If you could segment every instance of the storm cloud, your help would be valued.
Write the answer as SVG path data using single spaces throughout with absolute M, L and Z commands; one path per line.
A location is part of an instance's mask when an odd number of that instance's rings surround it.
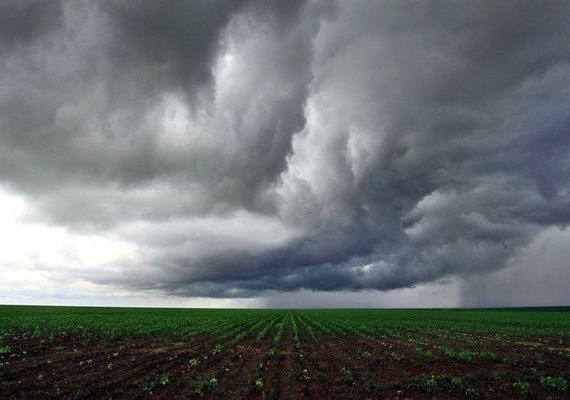
M 11 258 L 0 259 L 2 274 L 37 273 L 54 282 L 98 286 L 132 293 L 157 292 L 173 296 L 236 298 L 295 291 L 386 291 L 453 279 L 490 279 L 521 261 L 539 237 L 565 237 L 570 218 L 570 3 L 563 1 L 438 1 L 167 1 L 9 1 L 0 4 L 0 184 L 3 191 L 25 203 L 18 223 L 57 229 L 65 243 L 57 255 L 40 251 L 42 234 Z M 101 251 L 109 256 L 89 259 Z

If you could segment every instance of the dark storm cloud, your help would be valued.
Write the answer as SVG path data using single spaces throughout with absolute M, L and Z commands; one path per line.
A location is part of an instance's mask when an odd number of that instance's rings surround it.
M 48 34 L 60 23 L 60 5 L 57 1 L 48 2 L 36 0 L 5 0 L 0 5 L 0 48 L 3 53 L 8 52 L 15 47 L 28 45 L 39 37 Z
M 118 36 L 118 40 L 110 43 L 109 56 L 120 60 L 121 68 L 136 69 L 139 64 L 148 67 L 153 65 L 158 69 L 162 68 L 158 82 L 143 81 L 139 84 L 148 84 L 169 85 L 175 90 L 183 89 L 188 95 L 193 95 L 197 84 L 210 82 L 211 78 L 211 68 L 219 42 L 222 29 L 226 26 L 230 17 L 241 8 L 243 1 L 222 1 L 216 2 L 202 1 L 190 2 L 176 1 L 165 4 L 154 1 L 146 1 L 134 3 L 117 1 L 102 4 L 104 11 L 110 18 L 114 33 Z
M 5 181 L 18 189 L 33 192 L 40 206 L 58 222 L 104 225 L 132 215 L 143 218 L 164 217 L 159 203 L 156 208 L 148 198 L 137 211 L 130 206 L 140 198 L 132 191 L 145 185 L 171 193 L 155 201 L 183 197 L 198 184 L 201 195 L 191 205 L 181 201 L 175 207 L 179 213 L 204 212 L 215 204 L 223 208 L 267 207 L 266 202 L 258 199 L 260 190 L 271 184 L 286 165 L 285 157 L 290 150 L 292 134 L 304 124 L 303 108 L 310 76 L 311 38 L 316 28 L 316 20 L 303 21 L 300 16 L 306 11 L 302 2 L 231 2 L 171 2 L 167 5 L 151 2 L 134 3 L 114 2 L 64 2 L 61 8 L 63 24 L 51 27 L 53 35 L 40 37 L 24 49 L 18 49 L 5 59 L 1 93 L 2 127 L 3 132 L 0 171 Z M 215 105 L 218 90 L 211 75 L 228 47 L 242 49 L 241 63 L 247 76 L 229 77 L 237 87 Z M 164 119 L 188 111 L 193 122 L 194 142 L 183 147 L 177 142 L 189 126 L 181 126 L 176 136 L 164 125 Z M 103 194 L 97 205 L 86 204 L 85 194 L 99 192 Z M 24 14 L 13 12 L 14 18 L 24 18 Z M 68 211 L 83 208 L 84 214 Z
M 566 2 L 347 2 L 244 1 L 210 2 L 4 2 L 0 99 L 0 180 L 10 189 L 26 195 L 36 208 L 37 218 L 72 229 L 110 235 L 140 246 L 140 259 L 123 261 L 117 273 L 86 274 L 82 279 L 134 289 L 159 289 L 175 295 L 234 297 L 256 295 L 265 291 L 395 289 L 449 277 L 487 274 L 504 268 L 544 230 L 570 223 L 570 115 L 570 5 Z

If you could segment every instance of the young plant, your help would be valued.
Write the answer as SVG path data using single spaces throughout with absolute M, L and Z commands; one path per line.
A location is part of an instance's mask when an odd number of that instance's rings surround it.
M 566 392 L 568 389 L 568 382 L 562 377 L 541 376 L 540 381 L 541 385 L 545 387 L 549 390 L 562 392 Z
M 197 358 L 193 358 L 189 360 L 189 366 L 194 367 L 196 367 L 199 363 L 199 359 Z
M 522 393 L 527 393 L 530 389 L 530 383 L 527 381 L 523 381 L 518 381 L 512 384 L 513 388 L 517 389 Z
M 155 380 L 150 380 L 142 383 L 141 389 L 142 389 L 144 393 L 151 395 L 152 395 L 153 391 L 157 385 Z
M 420 348 L 416 348 L 415 351 L 416 354 L 425 360 L 429 362 L 432 362 L 437 360 L 437 357 L 429 350 L 424 350 Z
M 456 354 L 456 358 L 459 360 L 471 363 L 475 361 L 477 354 L 474 352 L 465 350 L 461 350 Z
M 170 379 L 169 380 L 169 375 L 165 373 L 166 374 L 162 374 L 159 379 L 159 383 L 164 386 L 165 385 L 169 383 Z
M 216 386 L 217 386 L 217 379 L 214 377 L 210 379 L 206 379 L 198 381 L 191 380 L 188 382 L 188 386 L 192 389 L 193 393 L 202 396 L 208 391 Z
M 352 372 L 349 368 L 343 367 L 340 370 L 341 380 L 345 382 L 351 382 L 352 380 Z
M 216 344 L 212 352 L 213 356 L 214 355 L 221 353 L 223 349 L 223 345 L 219 344 Z

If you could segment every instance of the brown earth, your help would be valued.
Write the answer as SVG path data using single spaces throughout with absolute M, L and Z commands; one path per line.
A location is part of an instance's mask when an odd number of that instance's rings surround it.
M 0 399 L 201 399 L 296 399 L 469 398 L 505 399 L 514 398 L 570 398 L 570 390 L 540 380 L 548 376 L 570 381 L 570 347 L 560 340 L 501 336 L 481 336 L 462 333 L 420 334 L 391 337 L 373 337 L 359 334 L 301 335 L 301 346 L 294 345 L 291 324 L 286 327 L 281 341 L 273 342 L 278 324 L 261 341 L 249 336 L 240 340 L 222 339 L 206 335 L 188 338 L 153 337 L 87 338 L 65 335 L 44 339 L 16 336 L 5 341 L 11 350 L 0 355 Z M 475 353 L 471 360 L 457 356 L 462 351 Z

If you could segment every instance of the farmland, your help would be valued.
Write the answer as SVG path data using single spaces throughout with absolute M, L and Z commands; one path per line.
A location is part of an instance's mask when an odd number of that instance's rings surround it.
M 277 310 L 169 309 L 7 306 L 0 306 L 0 399 L 86 398 L 219 399 L 249 398 L 253 399 L 304 398 L 329 399 L 364 398 L 543 398 L 561 399 L 570 397 L 570 308 L 473 310 Z

